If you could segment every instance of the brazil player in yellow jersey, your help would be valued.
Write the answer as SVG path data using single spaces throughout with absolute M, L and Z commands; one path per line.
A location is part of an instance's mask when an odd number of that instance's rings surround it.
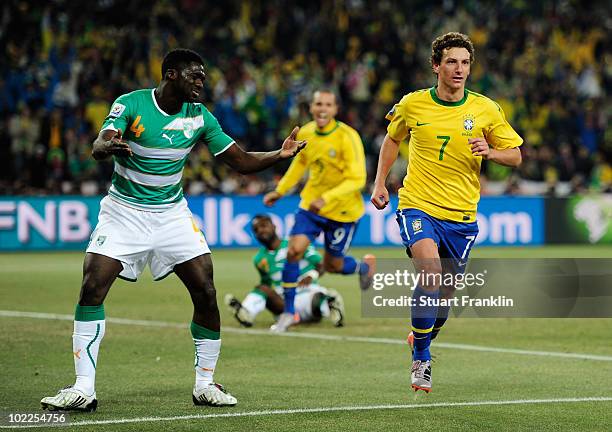
M 462 272 L 478 232 L 476 212 L 480 194 L 479 174 L 482 159 L 516 168 L 521 162 L 520 146 L 523 140 L 508 123 L 500 106 L 487 97 L 467 90 L 465 86 L 474 57 L 474 47 L 466 35 L 452 32 L 439 37 L 432 42 L 431 66 L 438 82 L 433 88 L 414 91 L 404 96 L 385 117 L 390 121 L 380 152 L 377 172 L 371 202 L 379 209 L 385 208 L 389 202 L 389 192 L 384 185 L 391 166 L 397 157 L 400 141 L 409 139 L 409 157 L 407 174 L 399 191 L 399 205 L 396 213 L 401 236 L 408 255 L 412 257 L 416 270 L 428 275 L 441 275 L 448 272 Z M 453 287 L 439 287 L 440 277 L 429 277 L 414 290 L 415 306 L 411 307 L 412 331 L 408 338 L 413 348 L 413 360 L 411 372 L 412 389 L 431 392 L 431 365 L 430 344 L 448 317 L 448 308 L 423 307 L 419 304 L 436 304 L 427 299 L 452 296 Z
M 294 305 L 295 292 L 299 275 L 299 262 L 310 243 L 323 231 L 325 240 L 325 252 L 323 263 L 325 271 L 332 273 L 350 274 L 359 273 L 362 290 L 369 286 L 374 269 L 375 257 L 367 254 L 361 262 L 346 254 L 352 240 L 358 221 L 364 213 L 364 205 L 361 193 L 366 181 L 365 159 L 363 145 L 359 134 L 351 127 L 335 119 L 338 109 L 336 96 L 331 90 L 317 90 L 313 95 L 310 110 L 313 120 L 302 127 L 298 134 L 300 140 L 308 140 L 308 147 L 294 160 L 274 191 L 264 195 L 264 204 L 271 206 L 299 182 L 308 170 L 309 177 L 301 193 L 301 200 L 290 235 L 286 261 L 282 274 L 285 302 L 285 308 L 277 323 L 272 327 L 272 331 L 283 332 L 297 321 Z

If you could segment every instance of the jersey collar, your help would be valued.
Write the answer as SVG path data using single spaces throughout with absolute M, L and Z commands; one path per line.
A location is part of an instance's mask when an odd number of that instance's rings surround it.
M 339 121 L 335 119 L 335 122 L 331 122 L 321 130 L 317 128 L 315 128 L 315 134 L 320 136 L 324 136 L 329 135 L 335 131 L 340 125 Z
M 444 106 L 450 107 L 454 107 L 463 105 L 466 101 L 468 96 L 468 92 L 467 89 L 464 89 L 464 96 L 461 100 L 454 102 L 444 101 L 439 98 L 436 93 L 436 90 L 437 86 L 433 86 L 430 90 L 430 94 L 433 100 L 438 104 Z
M 155 89 L 152 89 L 151 92 L 151 96 L 154 104 L 158 111 L 163 115 L 167 117 L 171 116 L 170 115 L 160 108 L 156 100 L 154 92 L 155 92 Z

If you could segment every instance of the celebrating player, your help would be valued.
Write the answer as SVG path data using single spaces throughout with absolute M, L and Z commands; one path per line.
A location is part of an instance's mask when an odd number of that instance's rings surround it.
M 462 272 L 478 232 L 476 212 L 480 194 L 479 176 L 482 159 L 515 168 L 521 163 L 520 145 L 523 141 L 507 122 L 500 106 L 487 97 L 467 90 L 465 86 L 474 57 L 474 48 L 469 38 L 462 34 L 452 32 L 439 37 L 432 42 L 431 64 L 438 83 L 432 88 L 415 91 L 404 96 L 385 117 L 390 121 L 380 152 L 376 178 L 371 201 L 379 210 L 385 208 L 389 202 L 389 193 L 384 185 L 391 166 L 397 157 L 400 141 L 409 138 L 409 167 L 399 194 L 399 205 L 396 213 L 401 236 L 408 255 L 412 257 L 416 270 L 435 277 L 424 278 L 429 283 L 418 286 L 413 295 L 416 305 L 411 309 L 412 318 L 413 360 L 411 372 L 412 389 L 430 392 L 432 387 L 429 346 L 448 317 L 448 308 L 420 307 L 430 299 L 440 296 L 439 275 L 448 272 Z M 453 295 L 451 288 L 440 294 L 446 297 Z M 450 264 L 444 265 L 440 258 L 450 258 Z
M 245 152 L 221 129 L 217 121 L 204 105 L 197 102 L 204 85 L 205 75 L 202 58 L 192 50 L 174 49 L 164 57 L 161 69 L 163 79 L 156 89 L 139 90 L 120 96 L 113 105 L 93 146 L 93 157 L 98 160 L 114 157 L 114 173 L 108 195 L 102 199 L 98 223 L 91 237 L 84 262 L 82 287 L 75 313 L 73 347 L 76 381 L 73 385 L 60 390 L 56 396 L 46 397 L 41 400 L 42 407 L 54 410 L 75 410 L 92 411 L 96 409 L 95 376 L 99 346 L 105 332 L 105 314 L 103 302 L 114 280 L 118 277 L 135 281 L 148 263 L 155 279 L 160 280 L 173 271 L 187 287 L 194 306 L 191 331 L 195 346 L 195 385 L 192 392 L 194 405 L 233 406 L 238 401 L 212 380 L 220 350 L 220 324 L 210 251 L 203 235 L 196 225 L 183 195 L 181 180 L 184 165 L 192 148 L 198 143 L 207 145 L 212 154 L 241 173 L 260 171 L 279 161 L 292 157 L 304 147 L 305 141 L 296 141 L 297 127 L 285 141 L 280 150 L 264 153 Z
M 284 332 L 300 318 L 295 315 L 294 301 L 299 271 L 299 264 L 309 244 L 323 231 L 325 240 L 324 270 L 331 273 L 360 274 L 360 288 L 365 289 L 370 285 L 376 258 L 367 254 L 361 262 L 346 254 L 352 240 L 358 221 L 364 213 L 364 204 L 360 193 L 365 184 L 366 178 L 365 160 L 362 142 L 357 132 L 347 125 L 335 119 L 338 109 L 335 93 L 328 90 L 318 90 L 313 95 L 310 112 L 314 120 L 303 126 L 299 133 L 299 138 L 309 140 L 308 148 L 299 154 L 278 184 L 275 191 L 270 192 L 264 196 L 264 205 L 271 206 L 299 182 L 308 169 L 309 177 L 301 193 L 301 200 L 290 235 L 286 261 L 282 275 L 285 308 L 278 321 L 271 329 L 277 332 Z
M 275 226 L 269 216 L 261 214 L 254 217 L 251 226 L 255 236 L 262 246 L 254 258 L 254 264 L 260 276 L 260 284 L 248 294 L 242 303 L 232 294 L 226 294 L 225 301 L 232 310 L 238 322 L 245 327 L 251 327 L 257 315 L 266 308 L 275 315 L 281 314 L 284 309 L 283 293 L 281 276 L 287 253 L 288 240 L 282 240 L 278 237 Z M 313 246 L 309 245 L 302 260 L 299 262 L 300 272 L 295 300 L 295 310 L 299 317 L 299 322 L 317 322 L 323 317 L 331 320 L 336 327 L 343 326 L 344 309 L 343 300 L 339 293 L 334 290 L 329 290 L 319 285 L 318 281 L 322 258 Z

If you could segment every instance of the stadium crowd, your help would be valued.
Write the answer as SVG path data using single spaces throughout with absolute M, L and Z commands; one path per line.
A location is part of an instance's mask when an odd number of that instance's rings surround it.
M 515 171 L 493 164 L 483 166 L 483 193 L 532 193 L 554 194 L 612 190 L 612 131 L 608 125 L 612 68 L 609 35 L 610 14 L 605 2 L 595 2 L 587 9 L 575 1 L 442 2 L 438 7 L 427 1 L 304 1 L 292 0 L 227 1 L 223 5 L 191 0 L 150 2 L 107 0 L 92 2 L 86 14 L 77 1 L 34 2 L 11 0 L 4 3 L 0 11 L 0 194 L 103 193 L 111 179 L 112 163 L 96 163 L 91 157 L 91 145 L 115 97 L 135 89 L 156 86 L 160 78 L 161 59 L 167 50 L 181 45 L 199 51 L 207 62 L 207 85 L 203 100 L 228 134 L 249 151 L 276 149 L 292 127 L 309 121 L 308 104 L 312 90 L 322 85 L 335 87 L 341 97 L 341 119 L 362 133 L 370 177 L 375 173 L 378 150 L 386 131 L 385 114 L 402 95 L 417 88 L 430 87 L 436 80 L 429 67 L 430 41 L 446 31 L 460 31 L 471 36 L 476 48 L 476 58 L 467 87 L 495 99 L 503 108 L 512 125 L 525 139 L 522 167 Z M 193 152 L 184 174 L 187 193 L 225 193 L 258 194 L 272 189 L 284 167 L 255 176 L 237 176 L 215 161 L 205 147 Z M 392 189 L 399 187 L 405 170 L 405 159 L 391 174 Z

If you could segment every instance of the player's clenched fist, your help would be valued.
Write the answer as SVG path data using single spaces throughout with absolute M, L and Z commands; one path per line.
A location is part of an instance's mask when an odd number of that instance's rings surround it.
M 471 146 L 471 151 L 474 156 L 480 156 L 487 160 L 490 153 L 490 149 L 489 145 L 483 137 L 478 137 L 476 138 L 468 138 L 468 142 Z
M 388 205 L 389 201 L 389 193 L 387 189 L 384 185 L 380 186 L 375 185 L 371 197 L 370 201 L 377 209 L 382 210 Z

